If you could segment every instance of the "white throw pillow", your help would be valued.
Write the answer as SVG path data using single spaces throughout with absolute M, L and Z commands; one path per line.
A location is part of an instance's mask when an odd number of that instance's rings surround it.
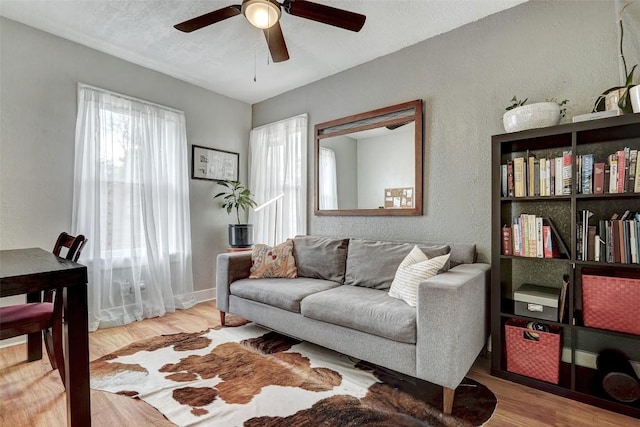
M 436 275 L 449 260 L 450 254 L 440 256 L 430 259 L 416 245 L 400 264 L 397 270 L 389 291 L 389 296 L 400 299 L 404 301 L 411 306 L 415 307 L 417 303 L 418 284 Z

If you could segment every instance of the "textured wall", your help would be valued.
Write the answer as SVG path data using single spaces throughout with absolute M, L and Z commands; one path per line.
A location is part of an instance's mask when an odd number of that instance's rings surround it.
M 246 178 L 247 150 L 251 119 L 251 109 L 249 105 L 217 94 L 9 20 L 0 18 L 1 57 L 0 104 L 1 108 L 0 153 L 0 249 L 24 247 L 52 247 L 58 232 L 71 229 L 72 192 L 76 111 L 76 82 L 82 82 L 185 111 L 189 143 L 240 152 L 242 180 Z M 228 216 L 211 197 L 215 189 L 212 181 L 190 180 L 191 215 L 194 280 L 196 291 L 215 287 L 214 274 L 216 254 L 226 249 Z
M 309 234 L 404 240 L 422 240 L 477 243 L 480 261 L 490 260 L 490 136 L 503 132 L 501 120 L 504 109 L 513 95 L 533 101 L 542 101 L 546 98 L 570 99 L 569 116 L 590 111 L 594 99 L 604 90 L 618 83 L 617 46 L 614 1 L 548 2 L 529 2 L 352 69 L 257 104 L 253 105 L 253 125 L 258 126 L 303 112 L 309 113 L 309 147 L 313 147 L 313 124 L 418 98 L 424 99 L 424 215 L 419 217 L 315 217 L 312 210 L 313 176 L 309 180 Z M 630 47 L 626 55 L 638 63 L 638 53 Z M 309 171 L 313 171 L 313 159 L 309 157 Z M 634 29 L 630 28 L 627 37 L 631 40 Z M 627 27 L 637 25 L 637 20 Z

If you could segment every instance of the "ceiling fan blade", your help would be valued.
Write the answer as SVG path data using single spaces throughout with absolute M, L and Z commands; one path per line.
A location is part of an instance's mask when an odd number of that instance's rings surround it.
M 296 16 L 338 27 L 352 31 L 357 32 L 362 28 L 366 20 L 366 16 L 356 13 L 340 9 L 303 0 L 285 0 L 282 5 L 285 11 L 290 14 Z
M 285 61 L 289 59 L 289 55 L 282 31 L 278 21 L 276 24 L 269 28 L 263 30 L 273 62 L 276 63 Z
M 237 15 L 241 14 L 241 5 L 232 5 L 191 19 L 178 24 L 173 27 L 179 30 L 188 33 Z

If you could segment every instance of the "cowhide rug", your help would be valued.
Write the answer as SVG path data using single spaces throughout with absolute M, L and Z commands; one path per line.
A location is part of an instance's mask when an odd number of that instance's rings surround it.
M 92 388 L 139 398 L 155 407 L 170 421 L 181 426 L 246 426 L 250 427 L 281 426 L 477 426 L 487 421 L 495 409 L 496 398 L 485 386 L 468 379 L 457 389 L 452 417 L 440 413 L 442 388 L 412 378 L 366 365 L 346 356 L 309 343 L 297 341 L 251 324 L 243 326 L 163 336 L 137 342 L 92 362 L 90 366 Z

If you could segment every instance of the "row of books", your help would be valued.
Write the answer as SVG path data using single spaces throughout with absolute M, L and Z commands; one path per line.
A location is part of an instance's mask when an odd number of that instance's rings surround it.
M 637 167 L 638 150 L 626 147 L 607 156 L 606 161 L 602 162 L 595 161 L 593 154 L 578 155 L 576 158 L 576 177 L 577 193 L 584 194 L 625 193 L 635 192 L 640 194 L 640 168 Z
M 577 223 L 577 260 L 594 261 L 610 263 L 635 264 L 640 264 L 640 213 L 627 211 L 620 215 L 615 213 L 610 219 L 591 220 L 593 213 L 586 209 L 580 211 Z
M 524 156 L 514 158 L 501 166 L 501 188 L 503 197 L 523 197 L 565 195 L 571 194 L 573 178 L 572 168 L 573 162 L 571 151 L 564 151 L 562 156 L 551 158 L 538 158 L 528 151 Z M 626 147 L 609 155 L 602 161 L 598 161 L 593 154 L 585 154 L 576 156 L 575 162 L 576 170 L 576 194 L 634 193 L 640 193 L 640 167 L 638 167 L 638 150 Z
M 569 253 L 567 248 L 558 233 L 551 219 L 539 217 L 531 214 L 522 214 L 515 217 L 511 225 L 504 225 L 502 229 L 502 255 L 544 258 L 557 258 L 564 256 L 568 258 Z
M 565 151 L 562 156 L 551 158 L 538 158 L 528 151 L 524 157 L 517 157 L 501 166 L 502 197 L 522 197 L 543 196 L 566 195 L 571 194 L 572 178 L 572 151 Z

